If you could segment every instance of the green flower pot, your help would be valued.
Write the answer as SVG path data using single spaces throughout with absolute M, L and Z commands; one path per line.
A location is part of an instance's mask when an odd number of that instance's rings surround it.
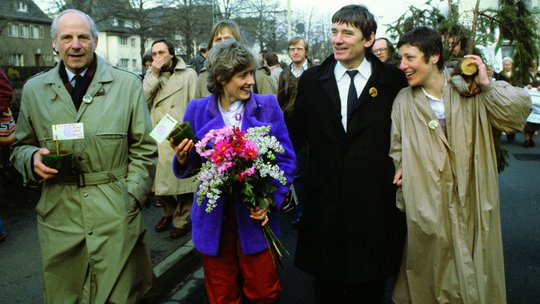
M 59 174 L 68 174 L 72 172 L 72 153 L 68 151 L 62 150 L 57 154 L 55 150 L 46 155 L 42 155 L 42 162 L 48 167 L 53 168 L 58 170 Z
M 194 141 L 195 141 L 194 131 L 193 130 L 189 122 L 187 121 L 176 125 L 167 138 L 169 141 L 172 137 L 173 138 L 173 142 L 175 146 L 176 146 L 186 138 L 190 139 Z

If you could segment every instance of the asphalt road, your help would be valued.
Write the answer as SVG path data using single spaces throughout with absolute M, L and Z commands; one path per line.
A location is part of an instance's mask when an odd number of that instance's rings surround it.
M 532 148 L 525 148 L 521 146 L 523 139 L 522 134 L 517 134 L 516 143 L 503 145 L 509 151 L 509 166 L 499 175 L 501 207 L 501 214 L 507 290 L 507 303 L 512 304 L 533 304 L 540 303 L 540 291 L 538 287 L 540 283 L 540 233 L 536 230 L 540 222 L 540 135 L 536 137 L 539 146 Z M 307 304 L 314 303 L 312 288 L 312 278 L 294 267 L 292 258 L 286 258 L 284 266 L 280 271 L 283 289 L 280 304 Z M 187 280 L 179 284 L 165 303 L 170 304 L 177 303 L 206 304 L 202 271 L 200 268 Z M 282 241 L 294 257 L 297 232 L 290 228 L 290 223 L 293 218 L 292 212 L 282 215 Z M 390 303 L 390 286 L 386 293 L 386 303 Z
M 530 148 L 521 147 L 522 135 L 518 134 L 515 144 L 504 144 L 510 155 L 510 165 L 500 176 L 501 214 L 505 260 L 507 294 L 508 304 L 519 304 L 538 303 L 540 298 L 540 235 L 536 229 L 540 220 L 540 147 Z M 38 191 L 32 188 L 8 188 L 16 192 L 17 201 L 7 204 L 5 198 L 0 196 L 1 214 L 5 221 L 9 235 L 7 241 L 0 244 L 0 303 L 42 303 L 42 286 L 43 286 L 38 249 L 35 218 L 32 199 Z M 293 267 L 293 258 L 286 258 L 280 272 L 283 287 L 281 304 L 303 304 L 313 303 L 312 286 L 312 278 Z M 169 299 L 165 303 L 206 304 L 202 272 L 199 268 L 189 279 L 182 282 L 172 291 Z M 149 228 L 149 235 L 154 263 L 166 256 L 185 240 L 171 240 L 164 234 L 156 234 Z M 293 217 L 292 212 L 282 215 L 282 240 L 293 257 L 296 240 L 296 231 L 290 228 L 290 222 Z M 144 211 L 146 225 L 151 228 L 161 215 L 161 210 L 152 206 Z M 540 146 L 540 136 L 536 137 Z

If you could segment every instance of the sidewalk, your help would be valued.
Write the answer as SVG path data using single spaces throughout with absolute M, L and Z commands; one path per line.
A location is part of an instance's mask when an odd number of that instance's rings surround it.
M 43 282 L 39 252 L 39 245 L 37 236 L 36 219 L 34 208 L 36 196 L 39 196 L 39 189 L 29 188 L 20 194 L 21 200 L 16 202 L 17 206 L 10 205 L 6 211 L 6 202 L 2 199 L 3 210 L 2 214 L 6 227 L 6 231 L 9 235 L 5 242 L 0 244 L 0 303 L 43 303 Z M 178 239 L 170 239 L 168 232 L 156 233 L 153 228 L 162 215 L 162 209 L 152 205 L 142 211 L 147 230 L 152 260 L 156 277 L 156 283 L 150 298 L 150 303 L 160 303 L 168 297 L 171 289 L 193 272 L 199 266 L 199 257 L 192 244 L 190 234 Z

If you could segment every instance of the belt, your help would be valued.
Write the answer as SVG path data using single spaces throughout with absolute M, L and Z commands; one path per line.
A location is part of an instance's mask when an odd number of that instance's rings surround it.
M 75 175 L 58 175 L 56 179 L 60 184 L 75 184 L 79 187 L 82 187 L 107 183 L 115 181 L 126 176 L 128 171 L 128 167 L 129 166 L 126 165 L 110 170 L 100 172 L 86 173 L 80 172 L 76 172 Z

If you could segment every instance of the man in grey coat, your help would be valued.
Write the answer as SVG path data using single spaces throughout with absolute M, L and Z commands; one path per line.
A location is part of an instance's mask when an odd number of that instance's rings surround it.
M 156 162 L 156 147 L 149 135 L 151 124 L 140 80 L 136 75 L 112 67 L 94 53 L 97 45 L 98 33 L 94 22 L 88 15 L 76 10 L 66 10 L 59 14 L 53 22 L 51 29 L 53 47 L 61 60 L 56 67 L 29 80 L 23 88 L 21 107 L 11 160 L 24 179 L 43 182 L 43 191 L 36 208 L 44 284 L 45 303 L 139 303 L 150 288 L 153 278 L 152 266 L 146 241 L 146 231 L 142 219 L 141 206 L 145 201 L 151 186 Z M 43 161 L 47 154 L 54 153 L 59 148 L 72 154 L 62 169 L 46 166 Z

